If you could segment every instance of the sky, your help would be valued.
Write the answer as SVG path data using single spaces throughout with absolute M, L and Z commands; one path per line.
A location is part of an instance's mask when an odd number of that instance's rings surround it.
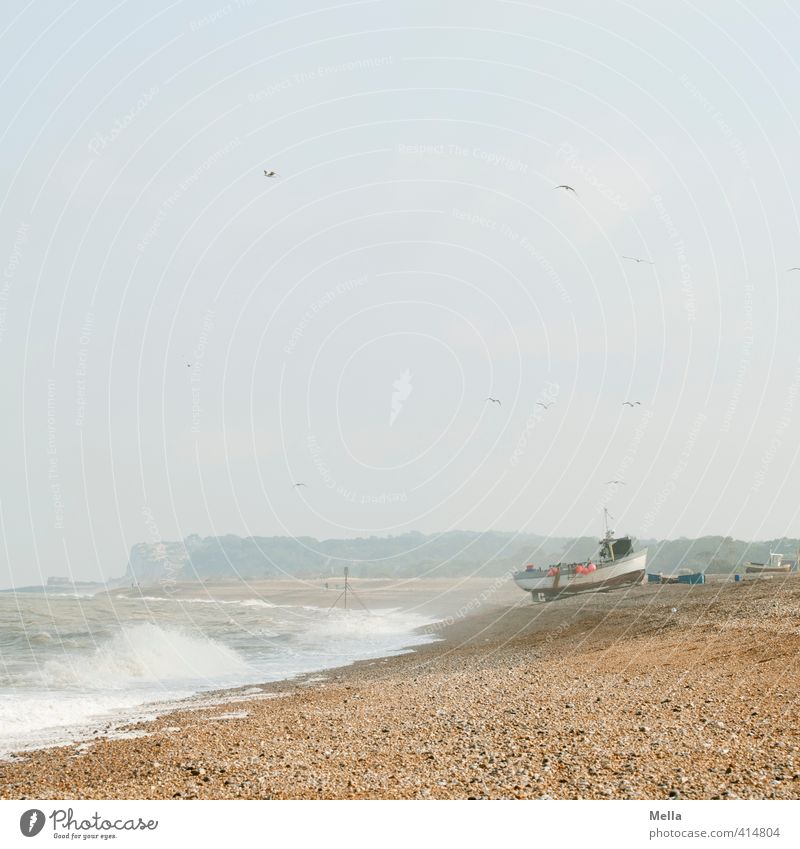
M 0 536 L 0 585 L 24 584 L 57 574 L 86 580 L 121 575 L 132 544 L 195 535 L 342 537 L 488 529 L 564 536 L 599 533 L 605 507 L 619 530 L 651 539 L 718 534 L 751 540 L 800 535 L 800 344 L 798 340 L 800 231 L 792 189 L 799 185 L 800 12 L 787 2 L 573 2 L 548 5 L 512 0 L 324 2 L 320 0 L 101 3 L 95 0 L 53 6 L 11 1 L 0 29 L 0 357 Z

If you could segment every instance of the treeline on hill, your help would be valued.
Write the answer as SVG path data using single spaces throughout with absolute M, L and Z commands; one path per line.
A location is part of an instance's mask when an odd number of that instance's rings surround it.
M 538 565 L 586 560 L 597 554 L 597 538 L 550 538 L 532 534 L 457 531 L 429 535 L 413 532 L 395 536 L 321 540 L 308 537 L 240 537 L 233 535 L 203 538 L 193 535 L 180 542 L 141 543 L 132 548 L 124 580 L 144 582 L 166 578 L 183 581 L 234 578 L 323 577 L 340 574 L 346 565 L 355 577 L 395 578 L 418 577 L 495 576 L 532 562 Z M 794 560 L 800 541 L 793 538 L 750 543 L 726 537 L 711 536 L 697 539 L 639 540 L 636 546 L 649 548 L 648 571 L 669 573 L 683 570 L 722 573 L 734 571 L 748 561 L 765 562 L 771 550 L 782 552 L 785 558 Z

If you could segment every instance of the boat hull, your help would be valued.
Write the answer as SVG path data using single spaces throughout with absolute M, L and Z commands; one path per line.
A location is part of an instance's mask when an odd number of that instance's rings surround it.
M 535 598 L 539 596 L 546 600 L 584 593 L 603 592 L 639 583 L 644 580 L 646 566 L 647 548 L 619 560 L 598 567 L 595 572 L 588 574 L 577 574 L 549 576 L 541 571 L 527 571 L 519 572 L 514 575 L 514 580 L 521 589 L 531 593 Z
M 772 566 L 748 565 L 746 568 L 746 573 L 751 574 L 786 574 L 791 572 L 791 565 Z

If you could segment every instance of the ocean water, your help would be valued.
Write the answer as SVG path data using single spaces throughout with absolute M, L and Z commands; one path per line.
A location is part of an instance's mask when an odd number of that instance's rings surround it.
M 262 599 L 231 601 L 58 596 L 0 593 L 0 756 L 25 748 L 65 743 L 89 737 L 97 728 L 118 725 L 136 717 L 155 715 L 177 700 L 207 691 L 279 680 L 364 659 L 395 654 L 434 638 L 414 631 L 434 620 L 395 609 L 370 612 L 272 604 Z

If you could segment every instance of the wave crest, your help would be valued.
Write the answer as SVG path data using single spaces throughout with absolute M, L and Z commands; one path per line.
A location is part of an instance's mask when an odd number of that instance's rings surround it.
M 46 687 L 80 687 L 94 689 L 122 689 L 135 684 L 176 683 L 201 679 L 218 679 L 241 674 L 248 670 L 248 665 L 234 650 L 206 637 L 163 628 L 149 622 L 126 626 L 109 640 L 97 646 L 95 653 L 88 655 L 66 654 L 59 658 L 51 658 L 39 668 L 39 678 Z

